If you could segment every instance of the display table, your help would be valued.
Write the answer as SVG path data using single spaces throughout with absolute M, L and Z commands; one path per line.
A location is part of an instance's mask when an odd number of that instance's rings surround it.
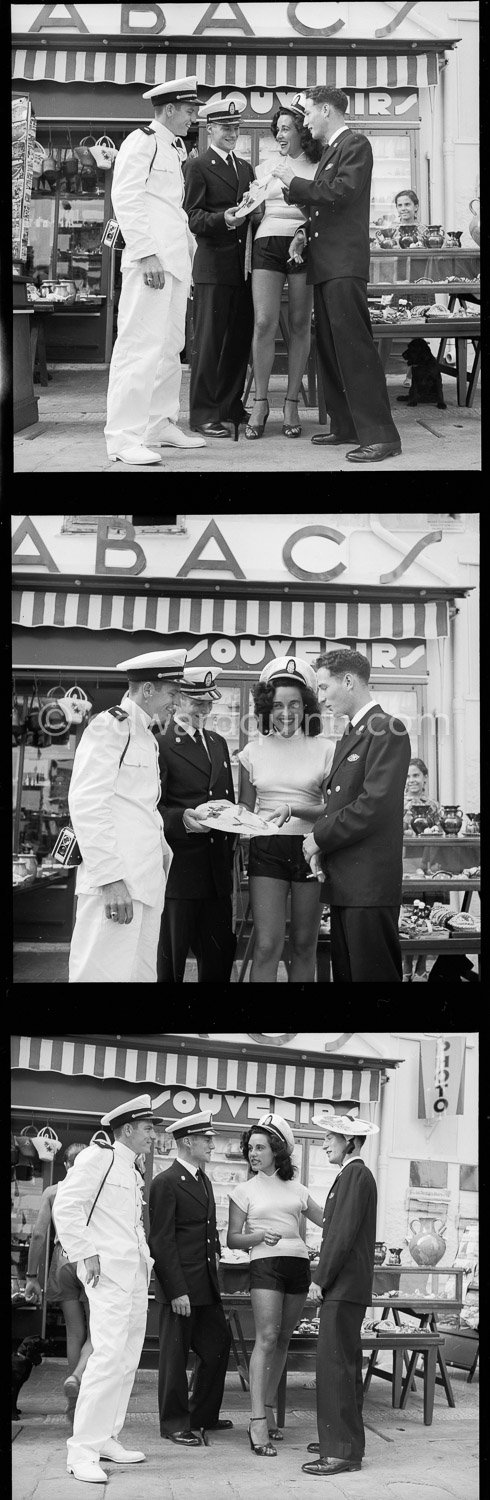
M 33 388 L 30 342 L 30 325 L 32 317 L 32 308 L 27 299 L 27 278 L 13 275 L 13 429 L 15 433 L 38 422 L 38 405 Z
M 394 341 L 402 339 L 408 344 L 412 339 L 421 338 L 427 340 L 438 338 L 440 342 L 436 358 L 441 372 L 457 376 L 457 405 L 469 407 L 473 405 L 481 363 L 481 317 L 441 318 L 419 319 L 413 317 L 396 323 L 374 323 L 372 329 L 374 340 L 378 347 L 381 363 L 385 372 Z M 319 371 L 318 370 L 318 391 L 319 421 L 322 425 L 328 420 Z M 456 366 L 449 365 L 444 357 L 448 338 L 454 339 L 456 348 Z M 435 417 L 437 410 L 436 404 L 424 403 L 420 410 Z M 471 370 L 467 370 L 467 345 L 472 343 L 474 352 Z

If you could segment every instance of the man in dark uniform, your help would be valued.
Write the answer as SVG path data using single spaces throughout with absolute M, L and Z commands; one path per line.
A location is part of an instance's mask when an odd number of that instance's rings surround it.
M 346 454 L 352 462 L 379 462 L 401 453 L 400 437 L 392 418 L 385 377 L 372 335 L 367 298 L 370 258 L 370 197 L 373 157 L 370 140 L 344 123 L 349 100 L 342 90 L 320 85 L 307 90 L 305 122 L 313 137 L 325 146 L 313 181 L 295 175 L 294 165 L 288 157 L 273 167 L 273 172 L 288 188 L 288 201 L 307 206 L 310 217 L 308 240 L 308 282 L 314 284 L 314 309 L 318 355 L 327 412 L 331 415 L 331 433 L 313 435 L 312 443 L 332 445 L 358 441 L 359 446 Z
M 386 713 L 369 691 L 370 664 L 361 653 L 342 648 L 323 654 L 316 663 L 320 696 L 334 713 L 348 716 L 348 727 L 337 744 L 327 783 L 325 810 L 302 845 L 308 862 L 320 849 L 326 878 L 321 890 L 321 902 L 330 902 L 333 981 L 338 982 L 402 982 L 402 965 L 398 926 L 402 881 L 404 792 L 411 752 L 409 735 L 402 721 Z
M 204 720 L 214 701 L 221 696 L 214 685 L 220 668 L 184 668 L 179 707 L 163 734 L 157 735 L 162 793 L 159 809 L 163 819 L 166 838 L 173 852 L 170 882 L 167 886 L 165 910 L 161 925 L 157 967 L 158 982 L 183 982 L 186 960 L 190 948 L 198 960 L 198 982 L 229 982 L 237 939 L 232 928 L 232 867 L 234 840 L 232 835 L 204 828 L 194 809 L 212 799 L 235 800 L 229 750 L 223 736 L 204 729 Z
M 159 1304 L 159 1383 L 158 1392 L 161 1435 L 184 1447 L 197 1446 L 205 1442 L 205 1430 L 230 1429 L 234 1423 L 219 1417 L 230 1346 L 230 1332 L 221 1304 L 217 1268 L 220 1252 L 213 1188 L 203 1169 L 211 1154 L 214 1135 L 211 1113 L 201 1113 L 170 1124 L 166 1132 L 176 1140 L 177 1156 L 172 1165 L 153 1180 L 149 1194 L 150 1246 L 155 1263 L 156 1299 Z M 189 1397 L 186 1370 L 188 1353 L 191 1347 L 198 1357 L 192 1393 Z
M 361 1468 L 364 1449 L 361 1325 L 372 1296 L 377 1195 L 375 1178 L 359 1157 L 366 1136 L 378 1133 L 379 1126 L 359 1119 L 351 1112 L 345 1116 L 325 1114 L 313 1116 L 313 1122 L 326 1131 L 324 1147 L 331 1165 L 339 1165 L 340 1170 L 326 1199 L 319 1264 L 309 1293 L 322 1303 L 316 1358 L 317 1416 L 319 1443 L 308 1445 L 308 1451 L 319 1453 L 319 1458 L 302 1466 L 305 1473 L 326 1477 Z
M 189 161 L 186 169 L 184 206 L 198 246 L 193 264 L 193 347 L 190 384 L 190 427 L 210 437 L 229 437 L 229 430 L 225 422 L 234 422 L 236 436 L 239 423 L 247 419 L 242 400 L 253 330 L 253 307 L 250 276 L 245 277 L 245 258 L 247 238 L 247 221 L 235 221 L 235 209 L 250 187 L 254 173 L 249 163 L 233 154 L 240 128 L 238 119 L 245 112 L 231 100 L 228 104 L 211 103 L 200 110 L 198 119 L 207 123 L 210 141 L 209 149 L 196 159 Z

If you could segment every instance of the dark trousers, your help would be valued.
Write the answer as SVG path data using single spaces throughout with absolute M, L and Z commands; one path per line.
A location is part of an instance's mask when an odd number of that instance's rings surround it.
M 250 279 L 237 286 L 206 284 L 195 285 L 193 297 L 193 346 L 190 382 L 190 425 L 195 426 L 209 421 L 241 419 L 243 411 L 242 399 L 253 332 L 253 307 Z
M 362 445 L 374 443 L 390 443 L 399 441 L 399 435 L 392 419 L 385 377 L 372 335 L 368 306 L 366 282 L 360 278 L 345 277 L 314 285 L 314 307 L 317 348 L 326 407 L 331 419 L 331 430 L 347 441 L 357 441 Z
M 332 977 L 334 982 L 358 982 L 389 983 L 402 982 L 402 961 L 398 929 L 399 907 L 331 907 L 331 933 Z
M 159 1371 L 158 1394 L 161 1434 L 204 1427 L 214 1424 L 218 1419 L 222 1399 L 231 1339 L 229 1326 L 220 1303 L 214 1302 L 207 1305 L 192 1306 L 190 1317 L 175 1314 L 169 1304 L 159 1304 Z M 191 1397 L 189 1396 L 186 1367 L 190 1348 L 197 1354 L 197 1361 Z
M 231 897 L 189 900 L 172 898 L 166 900 L 161 925 L 157 961 L 157 981 L 163 983 L 180 983 L 184 982 L 185 964 L 190 950 L 197 959 L 198 983 L 211 982 L 225 983 L 229 981 L 236 947 L 236 935 L 232 930 L 232 912 Z
M 363 1393 L 362 1378 L 362 1350 L 359 1333 L 366 1308 L 360 1304 L 338 1301 L 329 1301 L 327 1293 L 321 1308 L 316 1363 L 317 1424 L 321 1456 L 362 1461 L 365 1444 L 362 1416 Z

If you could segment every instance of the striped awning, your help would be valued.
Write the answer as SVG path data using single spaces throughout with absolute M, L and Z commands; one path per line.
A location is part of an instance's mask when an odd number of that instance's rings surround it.
M 50 81 L 60 83 L 112 83 L 120 85 L 139 84 L 149 86 L 196 74 L 198 86 L 214 89 L 298 89 L 323 84 L 346 88 L 423 88 L 439 82 L 438 53 L 346 55 L 302 55 L 295 51 L 287 55 L 182 53 L 152 52 L 147 54 L 131 51 L 65 49 L 52 47 L 38 48 L 14 48 L 12 78 L 30 81 Z
M 367 1104 L 378 1101 L 380 1090 L 380 1066 L 371 1069 L 366 1063 L 344 1068 L 300 1065 L 285 1060 L 270 1062 L 263 1057 L 237 1059 L 178 1052 L 123 1048 L 100 1044 L 54 1038 L 16 1036 L 11 1039 L 12 1068 L 74 1077 L 82 1075 L 93 1080 L 119 1079 L 131 1084 L 148 1086 L 152 1096 L 158 1094 L 158 1087 L 172 1087 L 293 1099 L 300 1101 L 349 1101 Z
M 415 601 L 360 602 L 275 600 L 216 597 L 210 598 L 100 593 L 83 593 L 40 589 L 13 591 L 13 624 L 24 627 L 85 628 L 90 630 L 149 631 L 162 636 L 177 633 L 267 637 L 288 635 L 297 639 L 322 638 L 329 640 L 352 638 L 359 640 L 435 639 L 449 635 L 449 611 L 446 599 L 433 602 Z

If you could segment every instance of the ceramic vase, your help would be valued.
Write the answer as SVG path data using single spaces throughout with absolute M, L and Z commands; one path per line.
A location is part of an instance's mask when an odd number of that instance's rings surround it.
M 458 833 L 462 825 L 463 815 L 461 808 L 457 805 L 446 805 L 441 808 L 439 821 L 445 833 L 449 835 L 453 835 Z
M 413 803 L 411 811 L 411 826 L 415 834 L 420 835 L 428 825 L 430 814 L 428 807 L 423 804 L 417 804 Z
M 440 224 L 436 225 L 427 225 L 424 234 L 424 242 L 427 248 L 432 249 L 440 248 L 443 244 L 445 233 L 444 228 Z
M 381 1241 L 375 1241 L 374 1260 L 374 1265 L 378 1267 L 384 1264 L 387 1248 L 386 1244 Z
M 414 1219 L 409 1223 L 414 1237 L 408 1242 L 408 1248 L 413 1260 L 420 1266 L 433 1267 L 440 1261 L 446 1251 L 446 1243 L 443 1236 L 446 1225 L 441 1223 L 440 1231 L 436 1231 L 436 1218 L 427 1216 L 423 1219 Z

